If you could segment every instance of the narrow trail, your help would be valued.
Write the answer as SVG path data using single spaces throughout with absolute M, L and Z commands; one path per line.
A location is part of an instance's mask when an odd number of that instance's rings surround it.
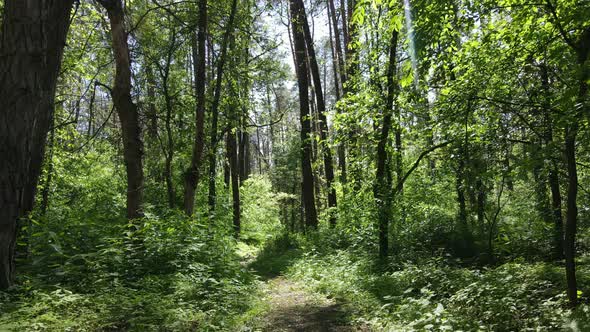
M 342 309 L 341 305 L 317 294 L 310 293 L 300 285 L 282 276 L 267 281 L 265 292 L 270 310 L 262 320 L 261 331 L 357 331 L 363 331 L 350 325 L 346 320 L 346 312 Z
M 283 275 L 283 266 L 277 269 L 277 265 L 272 264 L 273 268 L 269 271 L 257 271 L 264 281 L 261 285 L 262 297 L 261 302 L 265 309 L 260 312 L 252 323 L 255 327 L 250 326 L 249 331 L 280 332 L 304 331 L 317 332 L 328 332 L 371 331 L 366 327 L 353 325 L 348 318 L 348 314 L 343 305 L 321 294 L 310 291 L 303 285 Z M 274 257 L 280 261 L 281 257 Z

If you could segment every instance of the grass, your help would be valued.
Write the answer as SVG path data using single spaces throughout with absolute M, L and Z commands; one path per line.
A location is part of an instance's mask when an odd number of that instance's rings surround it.
M 321 294 L 325 297 L 333 299 L 348 313 L 347 319 L 358 325 L 368 326 L 375 330 L 414 331 L 454 331 L 458 330 L 503 331 L 525 330 L 538 331 L 552 331 L 559 330 L 582 331 L 590 330 L 590 311 L 585 294 L 581 294 L 583 303 L 575 310 L 567 308 L 563 267 L 551 263 L 517 261 L 490 267 L 467 267 L 459 261 L 444 257 L 433 257 L 386 266 L 380 265 L 374 257 L 360 251 L 330 248 L 324 241 L 314 246 L 315 237 L 288 236 L 284 235 L 269 243 L 250 265 L 264 278 L 281 275 L 305 287 L 308 292 Z M 579 280 L 581 289 L 588 289 L 590 270 L 586 264 L 587 256 L 580 259 Z M 257 314 L 263 314 L 265 310 L 261 309 Z

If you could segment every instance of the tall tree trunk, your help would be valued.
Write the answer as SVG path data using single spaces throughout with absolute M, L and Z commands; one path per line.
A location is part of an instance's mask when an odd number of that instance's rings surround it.
M 316 228 L 318 224 L 316 207 L 315 205 L 313 175 L 311 160 L 312 149 L 311 144 L 311 117 L 309 105 L 309 91 L 308 72 L 306 56 L 305 37 L 303 27 L 305 18 L 303 10 L 298 4 L 298 0 L 290 0 L 290 9 L 295 58 L 295 65 L 298 81 L 300 108 L 301 136 L 302 152 L 301 156 L 302 168 L 302 197 L 305 214 L 305 223 L 307 227 Z
M 338 25 L 336 14 L 336 9 L 334 4 L 334 0 L 328 0 L 328 8 L 330 19 L 331 26 L 333 33 L 334 39 L 333 39 L 335 54 L 336 59 L 334 67 L 338 69 L 334 71 L 335 79 L 340 78 L 340 85 L 336 84 L 337 86 L 341 87 L 346 81 L 345 61 L 342 49 L 342 45 L 340 37 L 340 31 Z
M 335 49 L 336 47 L 334 39 L 334 35 L 332 26 L 332 21 L 330 20 L 328 25 L 329 31 L 329 42 L 332 60 L 332 65 L 334 84 L 334 91 L 336 103 L 341 97 L 341 86 L 339 74 L 340 72 L 338 61 L 338 57 Z M 332 18 L 332 13 L 328 5 L 328 15 Z
M 377 166 L 374 192 L 378 213 L 379 245 L 379 255 L 382 259 L 387 256 L 389 248 L 388 241 L 388 234 L 389 222 L 391 215 L 392 202 L 390 168 L 387 149 L 394 105 L 394 100 L 396 92 L 396 82 L 395 78 L 396 68 L 396 59 L 398 39 L 398 30 L 393 30 L 390 41 L 387 74 L 387 92 L 385 108 L 383 112 L 383 121 L 379 135 L 377 150 Z
M 579 122 L 582 121 L 583 116 L 590 117 L 590 109 L 586 105 L 586 96 L 588 92 L 588 81 L 590 78 L 590 69 L 587 64 L 590 53 L 590 27 L 586 28 L 576 45 L 575 49 L 577 56 L 577 64 L 579 69 L 578 100 L 579 109 L 574 110 L 574 114 L 566 131 L 565 142 L 565 151 L 568 179 L 568 187 L 566 221 L 564 239 L 564 252 L 566 267 L 566 276 L 568 287 L 567 292 L 570 303 L 573 306 L 577 305 L 577 295 L 576 264 L 575 262 L 576 250 L 575 246 L 577 229 L 577 214 L 578 212 L 577 203 L 578 181 L 576 159 L 576 141 L 579 128 Z
M 193 61 L 195 65 L 195 79 L 196 111 L 195 122 L 196 126 L 191 163 L 185 174 L 184 195 L 184 210 L 187 215 L 192 216 L 194 212 L 195 196 L 197 186 L 199 179 L 205 140 L 204 135 L 205 101 L 206 65 L 206 48 L 207 22 L 207 0 L 199 0 L 198 7 L 199 13 L 197 35 L 193 40 Z
M 18 222 L 33 208 L 36 186 L 40 175 L 47 134 L 53 120 L 55 91 L 70 19 L 73 0 L 36 1 L 4 0 L 0 51 L 2 55 L 0 59 L 0 157 L 0 227 L 0 290 L 8 288 L 13 284 L 15 273 L 15 251 Z
M 564 237 L 562 209 L 562 199 L 559 182 L 559 174 L 558 163 L 552 157 L 554 153 L 552 146 L 554 142 L 553 133 L 553 124 L 550 112 L 550 106 L 548 97 L 550 93 L 549 82 L 549 78 L 546 65 L 542 63 L 541 68 L 541 83 L 544 97 L 543 102 L 543 116 L 545 129 L 543 134 L 543 138 L 545 145 L 545 159 L 550 160 L 547 181 L 548 181 L 551 194 L 551 203 L 552 217 L 554 228 L 554 238 L 553 242 L 555 259 L 564 259 L 563 247 Z
M 359 27 L 357 22 L 353 18 L 355 8 L 358 0 L 347 0 L 347 33 L 345 47 L 347 80 L 344 88 L 345 96 L 349 96 L 356 93 L 356 89 L 357 75 L 359 71 L 359 59 L 358 46 L 354 44 L 359 40 Z M 348 134 L 349 140 L 349 170 L 347 176 L 351 177 L 347 180 L 352 183 L 352 188 L 353 192 L 358 192 L 361 187 L 361 177 L 363 165 L 361 164 L 360 157 L 361 146 L 359 144 L 359 135 L 360 129 L 355 122 Z
M 166 127 L 167 144 L 166 148 L 163 148 L 165 156 L 165 163 L 164 174 L 166 182 L 168 201 L 169 208 L 173 209 L 175 206 L 176 197 L 172 174 L 172 164 L 174 157 L 174 143 L 172 127 L 173 101 L 169 89 L 170 68 L 172 64 L 174 52 L 176 47 L 176 32 L 174 28 L 171 32 L 170 41 L 170 45 L 167 51 L 166 63 L 164 68 L 160 68 L 163 84 L 163 90 L 166 106 L 165 129 Z
M 217 143 L 218 118 L 219 114 L 218 110 L 220 101 L 223 79 L 224 68 L 227 57 L 227 50 L 230 38 L 233 33 L 234 27 L 234 22 L 237 10 L 237 0 L 233 0 L 230 14 L 225 33 L 222 41 L 220 57 L 217 64 L 216 75 L 216 83 L 214 93 L 214 97 L 211 109 L 212 118 L 210 136 L 209 172 L 209 190 L 208 201 L 210 214 L 215 211 L 216 199 L 216 185 Z
M 334 39 L 330 38 L 331 43 L 333 43 L 333 62 L 336 97 L 337 102 L 341 97 L 340 92 L 343 88 L 346 82 L 346 69 L 344 55 L 342 49 L 342 45 L 340 37 L 340 32 L 336 15 L 337 10 L 334 4 L 334 0 L 328 0 L 328 10 L 330 18 L 330 26 L 333 33 Z M 346 183 L 347 174 L 345 143 L 340 141 L 337 148 L 338 162 L 338 166 L 340 170 L 340 183 Z M 344 15 L 342 15 L 342 20 L 345 21 Z M 345 27 L 345 23 L 343 23 L 343 27 Z M 337 80 L 339 76 L 341 80 Z
M 322 142 L 321 150 L 323 155 L 323 159 L 328 191 L 328 208 L 331 210 L 335 209 L 337 205 L 336 190 L 333 185 L 334 183 L 334 170 L 332 152 L 328 144 L 328 128 L 324 95 L 322 91 L 322 84 L 314 46 L 313 39 L 306 16 L 304 4 L 303 0 L 296 0 L 303 15 L 303 27 L 305 40 L 307 48 L 307 53 L 310 66 L 317 103 L 317 107 L 320 129 L 320 138 Z M 329 221 L 333 227 L 336 223 L 336 217 L 334 211 L 330 211 L 330 216 Z
M 575 255 L 576 253 L 575 246 L 577 226 L 577 198 L 578 184 L 576 160 L 576 138 L 578 130 L 578 125 L 577 120 L 573 120 L 566 132 L 565 143 L 565 154 L 568 178 L 568 187 L 566 221 L 564 240 L 564 250 L 567 285 L 567 294 L 571 305 L 574 306 L 577 304 L 577 289 Z
M 239 145 L 240 145 L 238 154 L 240 170 L 240 184 L 242 184 L 250 177 L 251 171 L 251 159 L 250 148 L 250 135 L 245 129 L 245 123 L 241 124 L 244 128 L 239 132 Z M 245 122 L 247 118 L 243 118 L 243 121 Z
M 152 142 L 157 141 L 158 131 L 158 124 L 156 102 L 156 96 L 155 92 L 156 82 L 155 82 L 153 70 L 151 65 L 147 65 L 146 71 L 147 85 L 148 107 L 147 115 L 148 121 L 148 126 L 147 124 L 148 132 L 148 136 Z
M 141 209 L 144 177 L 142 163 L 143 145 L 137 105 L 133 101 L 131 95 L 131 63 L 127 38 L 127 33 L 125 29 L 125 17 L 123 4 L 121 0 L 97 0 L 107 11 L 110 23 L 112 45 L 116 66 L 115 83 L 111 92 L 113 102 L 121 123 L 125 163 L 127 176 L 127 219 L 134 219 L 142 217 Z
M 167 91 L 165 92 L 166 98 L 166 115 L 165 122 L 167 137 L 167 151 L 165 151 L 165 166 L 164 173 L 166 181 L 168 200 L 168 204 L 171 209 L 175 207 L 176 196 L 174 186 L 172 175 L 172 163 L 174 156 L 174 144 L 172 132 L 172 104 L 171 99 Z
M 237 144 L 236 133 L 230 128 L 227 135 L 227 144 L 228 150 L 227 152 L 231 177 L 232 200 L 233 214 L 233 225 L 236 238 L 239 236 L 241 225 L 240 214 L 241 216 L 240 197 L 240 193 L 239 172 L 237 150 Z

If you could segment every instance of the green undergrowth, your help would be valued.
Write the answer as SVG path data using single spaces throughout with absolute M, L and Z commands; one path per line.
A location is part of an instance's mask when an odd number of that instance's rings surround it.
M 199 193 L 195 217 L 189 219 L 182 212 L 157 205 L 145 204 L 145 218 L 129 223 L 124 217 L 124 198 L 121 194 L 121 180 L 111 167 L 107 154 L 91 153 L 82 163 L 77 159 L 56 159 L 56 168 L 76 167 L 75 178 L 67 172 L 57 172 L 51 206 L 45 215 L 33 214 L 31 223 L 24 226 L 19 252 L 28 251 L 28 257 L 18 256 L 16 286 L 5 292 L 0 292 L 0 331 L 231 331 L 237 318 L 249 309 L 258 293 L 258 281 L 245 264 L 256 256 L 258 250 L 280 227 L 277 202 L 271 192 L 270 182 L 262 177 L 253 177 L 243 184 L 242 241 L 235 241 L 231 224 L 231 206 L 227 200 L 219 198 L 216 216 L 208 216 L 205 192 Z M 228 197 L 224 187 L 220 186 L 221 197 Z
M 587 303 L 587 295 L 580 292 L 582 304 L 574 311 L 567 308 L 563 267 L 551 263 L 516 261 L 491 267 L 466 267 L 459 261 L 446 256 L 420 258 L 410 262 L 380 263 L 365 251 L 345 249 L 335 243 L 330 244 L 326 239 L 337 238 L 342 242 L 341 236 L 333 237 L 325 234 L 321 236 L 285 236 L 276 239 L 277 243 L 270 246 L 266 255 L 274 257 L 272 262 L 289 262 L 286 267 L 280 267 L 287 277 L 304 285 L 314 292 L 319 292 L 344 304 L 345 308 L 357 323 L 370 326 L 376 330 L 397 331 L 549 331 L 561 330 L 582 331 L 590 330 L 590 307 Z M 590 284 L 590 268 L 585 257 L 580 260 L 578 274 L 580 289 L 587 289 Z M 319 237 L 325 240 L 318 242 Z M 294 252 L 298 256 L 293 259 Z
M 95 251 L 74 254 L 73 248 L 63 249 L 45 258 L 45 262 L 29 262 L 19 276 L 18 286 L 5 293 L 0 293 L 0 331 L 204 331 L 227 330 L 236 314 L 247 310 L 250 297 L 256 287 L 253 276 L 240 264 L 240 259 L 235 253 L 236 242 L 222 229 L 211 228 L 200 222 L 177 215 L 171 215 L 161 219 L 151 217 L 144 220 L 143 227 L 100 240 Z

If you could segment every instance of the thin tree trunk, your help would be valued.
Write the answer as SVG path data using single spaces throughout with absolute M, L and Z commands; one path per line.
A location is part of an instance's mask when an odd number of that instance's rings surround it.
M 0 59 L 0 157 L 0 227 L 0 291 L 13 285 L 15 273 L 15 251 L 18 221 L 29 213 L 33 206 L 37 182 L 40 175 L 47 135 L 53 119 L 56 83 L 59 72 L 70 19 L 73 0 L 49 1 L 4 0 L 0 51 L 3 55 Z
M 230 167 L 231 180 L 233 215 L 233 225 L 236 238 L 239 236 L 241 226 L 240 213 L 240 193 L 239 172 L 237 150 L 237 144 L 236 135 L 230 128 L 227 135 L 228 159 Z
M 148 107 L 147 115 L 148 119 L 148 135 L 151 141 L 156 141 L 158 133 L 158 125 L 157 114 L 155 88 L 156 85 L 152 68 L 149 64 L 146 69 L 147 85 Z
M 220 57 L 217 64 L 216 77 L 216 83 L 214 93 L 214 97 L 211 109 L 212 119 L 211 125 L 210 140 L 209 169 L 209 190 L 208 201 L 210 214 L 215 211 L 216 199 L 216 186 L 217 142 L 218 118 L 219 114 L 218 110 L 220 101 L 223 79 L 224 68 L 227 57 L 227 50 L 230 38 L 233 33 L 234 27 L 234 22 L 237 10 L 237 0 L 233 0 L 230 14 L 225 33 L 222 41 Z
M 131 63 L 127 39 L 128 35 L 125 29 L 125 18 L 122 0 L 97 0 L 107 11 L 110 23 L 112 45 L 116 66 L 115 83 L 111 93 L 114 105 L 120 118 L 123 140 L 123 151 L 127 177 L 127 219 L 138 219 L 143 216 L 141 209 L 144 177 L 142 163 L 143 145 L 137 105 L 133 101 L 131 95 Z
M 548 97 L 550 93 L 549 84 L 549 79 L 546 64 L 541 64 L 541 82 L 544 96 L 543 107 L 543 115 L 545 128 L 544 135 L 544 140 L 546 152 L 545 158 L 551 160 L 549 164 L 548 181 L 551 194 L 551 206 L 554 229 L 554 238 L 553 242 L 555 259 L 559 260 L 564 258 L 563 248 L 564 240 L 563 220 L 562 211 L 562 199 L 559 182 L 559 177 L 558 164 L 552 157 L 554 151 L 549 150 L 553 142 L 553 125 L 550 112 L 550 107 Z
M 172 164 L 174 157 L 174 143 L 172 127 L 172 122 L 173 104 L 169 89 L 169 84 L 170 68 L 172 64 L 174 52 L 176 45 L 176 32 L 173 28 L 171 32 L 170 41 L 170 47 L 168 48 L 166 62 L 166 67 L 161 70 L 163 85 L 163 90 L 166 107 L 165 125 L 167 138 L 167 147 L 164 151 L 165 155 L 165 166 L 164 173 L 166 181 L 169 208 L 173 209 L 175 206 L 176 197 L 172 174 Z
M 185 174 L 184 195 L 184 210 L 187 215 L 192 216 L 194 212 L 195 196 L 197 186 L 199 179 L 205 140 L 204 135 L 205 101 L 206 65 L 206 55 L 207 15 L 207 0 L 199 0 L 198 7 L 199 13 L 197 35 L 193 40 L 193 61 L 195 65 L 195 92 L 197 104 L 195 120 L 196 128 L 191 163 Z
M 337 207 L 336 189 L 333 187 L 334 182 L 334 170 L 332 152 L 328 144 L 328 128 L 324 95 L 322 91 L 322 84 L 318 65 L 315 52 L 313 40 L 305 12 L 303 0 L 296 0 L 298 4 L 303 17 L 303 27 L 305 40 L 307 48 L 307 53 L 311 71 L 316 98 L 320 129 L 320 137 L 322 144 L 321 148 L 328 191 L 328 209 L 333 210 Z M 333 227 L 336 223 L 336 216 L 334 211 L 330 211 L 329 223 Z
M 565 153 L 568 177 L 568 188 L 566 221 L 564 237 L 564 252 L 566 268 L 566 276 L 568 287 L 567 292 L 569 301 L 572 306 L 577 306 L 577 296 L 576 265 L 575 261 L 576 251 L 575 247 L 577 228 L 577 216 L 578 210 L 577 203 L 578 181 L 576 159 L 576 141 L 579 128 L 579 122 L 582 121 L 583 115 L 590 119 L 590 109 L 586 104 L 586 97 L 588 93 L 588 82 L 590 79 L 590 70 L 587 66 L 590 54 L 590 27 L 587 27 L 583 32 L 580 38 L 574 46 L 577 56 L 577 64 L 579 69 L 578 100 L 579 109 L 574 111 L 574 115 L 570 122 L 569 126 L 566 130 L 565 143 Z
M 314 194 L 314 184 L 312 167 L 311 162 L 311 127 L 309 101 L 309 91 L 308 72 L 306 56 L 305 39 L 303 28 L 305 18 L 303 10 L 297 3 L 298 0 L 290 0 L 290 7 L 295 59 L 295 65 L 298 81 L 300 108 L 301 136 L 302 152 L 301 156 L 302 170 L 302 195 L 303 205 L 305 212 L 305 225 L 312 228 L 317 228 L 318 222 Z
M 578 130 L 577 120 L 574 121 L 566 131 L 565 144 L 565 151 L 568 179 L 567 203 L 566 222 L 564 238 L 564 250 L 567 286 L 567 293 L 570 304 L 573 306 L 577 305 L 577 292 L 576 269 L 575 257 L 576 253 L 575 246 L 577 226 L 577 198 L 578 184 L 576 160 L 576 138 Z
M 333 40 L 335 53 L 334 66 L 334 70 L 335 80 L 338 81 L 338 76 L 340 79 L 340 84 L 336 83 L 337 89 L 343 85 L 346 81 L 346 76 L 344 56 L 343 54 L 342 47 L 336 14 L 336 9 L 334 5 L 334 0 L 328 0 L 328 9 L 331 23 L 330 26 L 332 29 L 334 38 Z M 336 98 L 339 99 L 339 97 Z
M 349 96 L 356 93 L 355 82 L 359 67 L 357 46 L 355 44 L 358 38 L 358 24 L 353 20 L 353 16 L 357 1 L 355 0 L 347 0 L 347 19 L 342 21 L 347 23 L 342 26 L 347 26 L 345 38 L 346 74 L 347 79 L 344 88 L 344 95 Z M 349 140 L 349 153 L 350 159 L 347 176 L 351 176 L 349 180 L 352 184 L 352 189 L 356 194 L 360 190 L 361 182 L 362 165 L 360 163 L 360 152 L 361 148 L 359 145 L 359 129 L 357 124 L 353 125 L 348 134 Z
M 165 170 L 164 170 L 167 188 L 168 200 L 168 204 L 171 209 L 175 207 L 175 203 L 176 197 L 172 175 L 172 163 L 174 156 L 174 141 L 173 141 L 171 121 L 172 115 L 172 104 L 167 90 L 166 93 L 166 102 L 167 106 L 165 122 L 167 137 L 167 149 L 165 161 Z

